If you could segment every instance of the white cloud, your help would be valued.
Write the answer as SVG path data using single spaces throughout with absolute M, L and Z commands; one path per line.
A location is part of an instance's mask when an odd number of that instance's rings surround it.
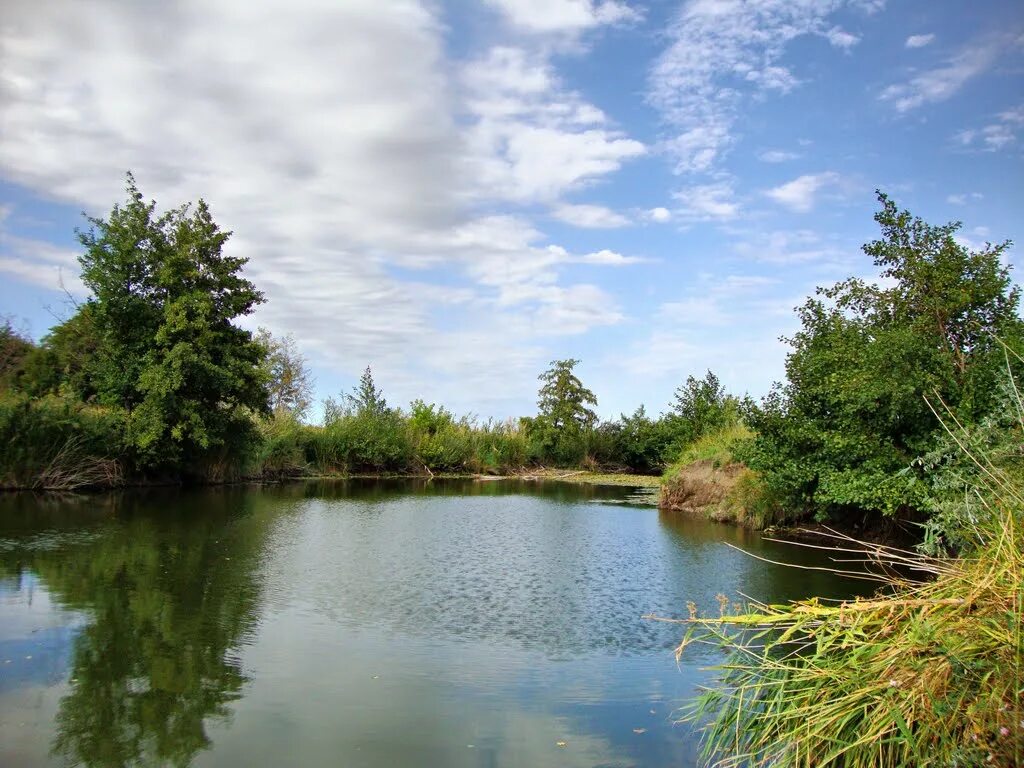
M 77 251 L 59 247 L 45 241 L 19 236 L 10 232 L 8 221 L 13 211 L 13 206 L 0 206 L 0 273 L 5 273 L 27 283 L 53 290 L 65 291 L 75 297 L 86 297 L 87 291 L 79 278 L 80 268 Z
M 979 128 L 961 130 L 953 138 L 963 147 L 992 152 L 998 151 L 1016 142 L 1018 133 L 1024 124 L 1024 105 L 1000 112 L 993 122 Z
M 604 0 L 596 3 L 592 0 L 486 0 L 489 4 L 500 9 L 513 24 L 529 32 L 546 33 L 577 32 L 599 26 L 638 22 L 643 16 L 638 10 L 619 0 Z
M 621 167 L 622 163 L 645 153 L 645 146 L 609 126 L 602 111 L 582 99 L 578 94 L 564 89 L 543 54 L 529 52 L 520 48 L 494 47 L 484 57 L 470 62 L 463 68 L 461 79 L 466 92 L 467 108 L 474 120 L 467 137 L 472 171 L 479 196 L 519 202 L 551 202 L 563 195 Z
M 657 223 L 667 223 L 671 218 L 671 213 L 666 207 L 655 207 L 645 212 L 645 217 Z
M 983 199 L 983 194 L 976 192 L 971 193 L 951 194 L 946 199 L 949 204 L 956 205 L 964 205 L 971 201 Z
M 758 159 L 764 162 L 773 163 L 778 163 L 787 162 L 799 158 L 800 154 L 793 151 L 777 150 L 767 150 L 758 155 Z
M 726 220 L 734 218 L 740 212 L 740 205 L 736 200 L 732 183 L 723 181 L 709 184 L 692 186 L 675 192 L 672 196 L 681 203 L 677 213 L 680 218 L 693 221 Z
M 836 172 L 823 172 L 825 173 L 803 175 L 791 181 L 769 190 L 765 194 L 776 202 L 796 212 L 805 213 L 813 209 L 818 193 L 823 189 L 831 186 L 835 186 L 841 182 L 841 177 Z
M 585 204 L 562 204 L 553 209 L 552 214 L 557 219 L 577 227 L 598 229 L 626 227 L 632 222 L 625 216 L 604 206 Z
M 733 248 L 736 254 L 746 260 L 781 266 L 805 266 L 814 265 L 818 268 L 830 269 L 836 267 L 841 271 L 848 268 L 851 253 L 838 245 L 825 239 L 815 231 L 807 229 L 789 230 L 758 231 L 747 235 L 736 241 Z
M 413 0 L 394 0 L 384 14 L 375 0 L 301 3 L 287 13 L 245 0 L 135 5 L 109 0 L 83 4 L 41 4 L 25 1 L 6 2 L 0 36 L 5 71 L 0 83 L 0 173 L 6 180 L 103 216 L 122 195 L 123 172 L 132 168 L 144 194 L 167 206 L 204 196 L 221 226 L 234 231 L 228 252 L 251 259 L 245 271 L 269 297 L 252 321 L 299 337 L 308 356 L 335 373 L 355 374 L 367 363 L 399 399 L 417 394 L 475 406 L 520 396 L 548 355 L 539 339 L 557 333 L 579 333 L 623 319 L 614 297 L 594 285 L 568 283 L 561 269 L 572 263 L 619 266 L 630 258 L 552 253 L 527 219 L 478 214 L 493 199 L 558 204 L 561 193 L 591 183 L 645 149 L 609 125 L 602 111 L 561 86 L 544 57 L 504 48 L 454 74 L 444 55 L 442 28 L 427 6 Z M 57 267 L 71 266 L 74 254 L 50 252 L 5 235 L 0 269 L 25 280 L 53 286 Z M 471 334 L 435 321 L 439 296 Z M 416 281 L 394 277 L 395 264 L 421 270 Z M 514 322 L 525 323 L 523 335 L 507 332 Z M 427 380 L 440 391 L 422 391 Z
M 891 85 L 883 90 L 879 98 L 883 101 L 891 102 L 899 113 L 908 112 L 925 104 L 941 102 L 953 96 L 967 83 L 987 70 L 997 58 L 1002 46 L 991 41 L 976 41 L 971 45 L 958 53 L 941 66 L 915 74 L 908 81 Z
M 733 128 L 745 96 L 773 92 L 786 93 L 800 84 L 799 78 L 781 62 L 787 46 L 792 40 L 805 35 L 822 35 L 839 47 L 848 48 L 856 42 L 856 37 L 827 22 L 834 11 L 846 4 L 868 11 L 876 10 L 881 4 L 779 0 L 744 2 L 737 0 L 692 0 L 685 2 L 667 30 L 671 45 L 656 59 L 649 76 L 649 100 L 660 111 L 674 133 L 664 144 L 675 160 L 677 172 L 708 172 L 734 141 Z
M 912 35 L 907 38 L 905 42 L 905 47 L 911 49 L 922 48 L 932 43 L 936 37 L 934 34 L 928 33 L 930 34 L 922 34 Z
M 828 30 L 825 35 L 832 46 L 845 50 L 848 50 L 860 42 L 860 38 L 841 29 L 837 26 Z
M 617 252 L 606 249 L 605 249 L 578 257 L 575 261 L 586 264 L 610 266 L 622 266 L 640 263 L 647 261 L 641 257 L 625 256 Z

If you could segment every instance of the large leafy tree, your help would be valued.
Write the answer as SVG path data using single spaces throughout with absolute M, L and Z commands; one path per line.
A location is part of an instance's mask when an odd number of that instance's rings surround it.
M 758 435 L 747 456 L 791 511 L 812 510 L 823 516 L 870 510 L 891 513 L 921 509 L 924 488 L 910 465 L 935 444 L 940 426 L 932 408 L 948 408 L 967 424 L 981 418 L 992 405 L 1003 360 L 996 338 L 1020 338 L 1019 292 L 1001 258 L 1009 242 L 970 251 L 954 238 L 960 223 L 932 226 L 903 210 L 879 192 L 881 237 L 863 247 L 879 269 L 879 283 L 853 278 L 820 290 L 798 310 L 802 328 L 788 341 L 793 348 L 786 361 L 787 381 L 749 415 Z
M 267 410 L 267 396 L 261 368 L 264 349 L 232 321 L 251 312 L 264 296 L 240 273 L 247 259 L 223 253 L 230 233 L 220 231 L 203 200 L 158 214 L 155 202 L 146 202 L 129 174 L 126 204 L 115 206 L 107 219 L 90 218 L 90 230 L 77 233 L 85 251 L 81 257 L 82 278 L 91 293 L 88 304 L 98 343 L 93 379 L 98 400 L 129 410 L 129 440 L 143 464 L 185 463 L 227 443 L 242 427 L 241 409 Z

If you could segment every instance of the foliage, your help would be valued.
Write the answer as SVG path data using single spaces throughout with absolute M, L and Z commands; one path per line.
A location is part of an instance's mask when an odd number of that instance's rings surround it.
M 306 445 L 308 428 L 299 422 L 297 415 L 285 409 L 275 411 L 272 417 L 260 421 L 259 428 L 259 439 L 256 444 L 256 454 L 255 459 L 256 473 L 263 477 L 290 477 L 302 475 L 307 470 Z
M 596 406 L 597 400 L 593 392 L 585 387 L 573 370 L 580 361 L 575 359 L 553 360 L 550 368 L 538 377 L 542 384 L 538 393 L 538 416 L 531 418 L 523 418 L 522 423 L 530 440 L 532 458 L 538 461 L 549 460 L 559 466 L 577 465 L 585 458 L 587 449 L 586 434 L 597 422 L 596 413 L 588 406 Z
M 618 422 L 618 438 L 620 446 L 619 458 L 621 463 L 640 472 L 649 473 L 660 472 L 667 458 L 676 452 L 669 446 L 674 446 L 680 441 L 676 433 L 679 419 L 666 418 L 652 419 L 646 413 L 645 407 L 641 405 L 634 413 L 628 416 L 622 413 Z
M 677 444 L 684 445 L 689 444 L 707 434 L 721 429 L 738 420 L 738 404 L 736 398 L 727 395 L 724 387 L 717 376 L 709 369 L 701 380 L 691 375 L 675 392 L 672 412 L 676 435 L 675 439 Z
M 840 552 L 858 552 L 871 563 L 883 587 L 875 597 L 825 605 L 815 598 L 786 605 L 748 604 L 743 612 L 711 619 L 690 615 L 692 627 L 676 653 L 681 654 L 691 642 L 707 642 L 724 647 L 731 656 L 721 668 L 719 684 L 702 694 L 686 719 L 705 721 L 705 758 L 718 758 L 717 765 L 824 766 L 901 766 L 1020 765 L 1024 758 L 1024 490 L 1019 477 L 1005 473 L 984 454 L 968 455 L 983 471 L 982 503 L 990 508 L 972 532 L 977 546 L 961 560 L 939 559 L 892 548 L 867 545 L 839 535 L 830 535 Z M 899 573 L 917 574 L 928 580 L 913 582 Z M 853 575 L 867 576 L 870 572 L 853 570 Z
M 916 468 L 924 472 L 929 517 L 924 526 L 923 551 L 936 556 L 968 550 L 977 544 L 975 533 L 978 527 L 987 528 L 993 523 L 985 519 L 998 511 L 993 499 L 984 495 L 986 488 L 986 467 L 973 460 L 973 456 L 984 455 L 990 463 L 1017 483 L 1024 484 L 1024 401 L 1013 378 L 1011 362 L 1024 362 L 1017 352 L 1006 346 L 1006 373 L 997 389 L 996 408 L 976 424 L 966 426 L 956 422 L 952 414 L 944 413 L 942 404 L 935 404 L 936 410 L 957 428 L 943 430 L 934 449 L 915 461 Z
M 381 391 L 376 386 L 372 374 L 371 368 L 367 366 L 360 378 L 359 384 L 347 398 L 349 405 L 358 416 L 364 416 L 379 417 L 385 415 L 388 411 L 388 405 Z
M 959 223 L 933 227 L 901 210 L 884 195 L 879 193 L 881 238 L 863 247 L 880 271 L 880 286 L 853 278 L 821 290 L 798 310 L 802 328 L 789 341 L 793 348 L 786 361 L 787 383 L 777 389 L 758 407 L 749 408 L 745 418 L 758 435 L 740 457 L 761 474 L 773 493 L 794 516 L 813 511 L 823 518 L 863 510 L 894 514 L 924 510 L 927 502 L 920 472 L 906 473 L 914 459 L 934 448 L 940 427 L 924 396 L 947 403 L 961 422 L 975 423 L 991 409 L 1002 357 L 994 336 L 1016 339 L 1022 334 L 1017 311 L 1020 296 L 1000 258 L 1008 242 L 971 253 L 954 239 Z
M 312 378 L 305 361 L 292 335 L 276 338 L 266 328 L 259 328 L 255 338 L 264 350 L 262 370 L 268 393 L 270 410 L 275 414 L 290 414 L 300 419 L 307 412 L 312 400 Z
M 597 406 L 597 400 L 592 391 L 584 387 L 573 370 L 581 361 L 573 359 L 552 361 L 550 368 L 538 377 L 542 383 L 538 396 L 538 404 L 539 416 L 548 421 L 554 429 L 559 430 L 574 425 L 580 429 L 593 426 L 597 420 L 596 414 L 589 406 Z
M 666 472 L 666 477 L 679 467 L 701 461 L 710 462 L 713 466 L 720 467 L 735 463 L 737 450 L 742 450 L 742 446 L 754 438 L 754 433 L 741 422 L 723 426 L 703 435 L 685 448 L 674 463 Z
M 233 319 L 251 312 L 264 298 L 240 273 L 247 259 L 224 255 L 223 248 L 230 234 L 218 229 L 205 202 L 200 200 L 194 211 L 187 204 L 157 216 L 154 203 L 145 203 L 130 174 L 127 183 L 128 201 L 122 206 L 115 206 L 107 219 L 91 218 L 91 230 L 78 233 L 86 252 L 80 257 L 83 281 L 92 294 L 88 304 L 99 342 L 93 370 L 98 402 L 123 407 L 129 412 L 128 443 L 141 465 L 187 467 L 206 452 L 239 440 L 237 410 L 244 408 L 266 411 L 266 393 L 260 369 L 262 350 L 250 333 L 232 324 Z
M 31 399 L 23 395 L 8 394 L 0 397 L 0 444 L 5 448 L 0 454 L 0 488 L 25 488 L 67 490 L 85 487 L 108 487 L 120 484 L 123 476 L 123 458 L 126 430 L 126 414 L 119 409 L 91 407 L 72 400 L 51 396 L 40 399 Z
M 22 375 L 26 359 L 34 349 L 34 345 L 25 333 L 21 332 L 14 327 L 10 318 L 1 318 L 0 323 L 0 390 L 12 390 L 18 388 L 19 381 Z
M 520 469 L 527 465 L 529 457 L 529 442 L 524 429 L 514 422 L 501 422 L 489 421 L 476 431 L 476 449 L 470 463 L 470 468 L 477 472 L 496 474 Z
M 95 320 L 94 304 L 86 303 L 76 307 L 74 314 L 51 329 L 26 363 L 23 391 L 33 395 L 58 394 L 79 399 L 85 403 L 97 400 L 97 370 L 101 343 Z

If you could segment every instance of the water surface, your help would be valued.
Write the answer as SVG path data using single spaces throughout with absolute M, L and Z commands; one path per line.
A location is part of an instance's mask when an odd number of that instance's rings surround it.
M 854 586 L 821 572 L 780 568 L 744 555 L 729 543 L 773 559 L 803 562 L 820 554 L 778 545 L 736 528 L 686 519 L 634 502 L 630 489 L 500 481 L 351 482 L 130 493 L 68 498 L 22 494 L 0 496 L 0 765 L 174 766 L 335 765 L 392 768 L 396 766 L 686 766 L 695 764 L 698 743 L 688 726 L 675 725 L 673 714 L 708 677 L 700 668 L 717 661 L 711 650 L 693 649 L 678 667 L 672 654 L 682 631 L 676 626 L 642 619 L 643 614 L 683 616 L 689 599 L 714 612 L 717 592 L 775 601 L 810 596 L 847 596 Z

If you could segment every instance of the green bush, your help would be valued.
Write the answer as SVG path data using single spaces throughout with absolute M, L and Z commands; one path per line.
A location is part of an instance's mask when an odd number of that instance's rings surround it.
M 0 455 L 0 487 L 9 488 L 68 489 L 98 486 L 108 487 L 120 484 L 123 478 L 126 449 L 126 413 L 120 409 L 92 407 L 53 396 L 34 400 L 21 396 L 8 394 L 0 398 L 0 443 L 4 448 Z
M 306 449 L 307 435 L 310 429 L 304 425 L 290 412 L 279 409 L 272 418 L 262 420 L 259 424 L 259 439 L 255 445 L 253 474 L 266 477 L 287 477 L 301 475 L 306 470 Z
M 414 455 L 412 439 L 406 421 L 399 413 L 392 411 L 381 413 L 344 414 L 311 434 L 306 443 L 306 460 L 320 471 L 327 473 L 392 472 L 404 472 L 410 469 Z
M 530 453 L 529 442 L 523 429 L 511 422 L 486 422 L 475 434 L 475 454 L 471 461 L 470 468 L 479 473 L 497 474 L 520 469 L 527 465 Z

